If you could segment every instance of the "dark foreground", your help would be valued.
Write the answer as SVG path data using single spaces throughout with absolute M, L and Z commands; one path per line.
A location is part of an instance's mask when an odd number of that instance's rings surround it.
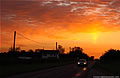
M 10 77 L 5 77 L 8 78 L 86 78 L 89 71 L 94 64 L 94 62 L 90 62 L 88 66 L 89 67 L 79 67 L 75 64 L 71 64 L 63 66 L 52 68 L 39 71 L 35 72 L 26 73 L 14 76 Z

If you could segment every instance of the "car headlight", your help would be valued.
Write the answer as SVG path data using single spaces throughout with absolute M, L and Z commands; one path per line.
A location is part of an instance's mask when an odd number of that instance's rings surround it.
M 80 64 L 80 62 L 77 63 Z
M 85 62 L 84 64 L 86 64 Z

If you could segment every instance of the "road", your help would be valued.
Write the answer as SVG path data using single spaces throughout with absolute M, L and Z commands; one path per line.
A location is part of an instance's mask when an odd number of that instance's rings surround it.
M 75 64 L 71 64 L 63 66 L 52 68 L 39 71 L 35 72 L 25 73 L 23 74 L 10 77 L 6 77 L 9 78 L 86 78 L 88 72 L 92 66 L 93 66 L 94 62 L 90 62 L 88 66 L 89 67 L 79 67 Z

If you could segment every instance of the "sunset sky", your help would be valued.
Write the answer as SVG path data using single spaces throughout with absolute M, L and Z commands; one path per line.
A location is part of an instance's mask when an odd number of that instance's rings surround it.
M 0 34 L 1 35 L 0 42 L 1 47 L 0 52 L 8 51 L 9 47 L 13 46 L 13 32 L 15 31 L 17 32 L 16 39 L 16 46 L 26 50 L 33 49 L 33 50 L 38 49 L 43 49 L 41 48 L 48 49 L 55 49 L 55 42 L 57 42 L 65 48 L 65 50 L 66 54 L 69 50 L 69 47 L 79 46 L 79 47 L 83 48 L 84 52 L 88 54 L 90 56 L 94 56 L 97 58 L 102 55 L 105 51 L 111 48 L 118 49 L 120 49 L 120 0 L 0 0 L 0 5 L 1 9 L 0 14 L 0 25 L 1 29 Z M 27 39 L 29 38 L 30 40 Z

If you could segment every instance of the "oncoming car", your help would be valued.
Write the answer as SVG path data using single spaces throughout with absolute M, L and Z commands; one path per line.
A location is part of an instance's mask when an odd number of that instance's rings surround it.
M 87 60 L 85 59 L 79 59 L 77 63 L 78 66 L 87 66 L 88 64 Z

